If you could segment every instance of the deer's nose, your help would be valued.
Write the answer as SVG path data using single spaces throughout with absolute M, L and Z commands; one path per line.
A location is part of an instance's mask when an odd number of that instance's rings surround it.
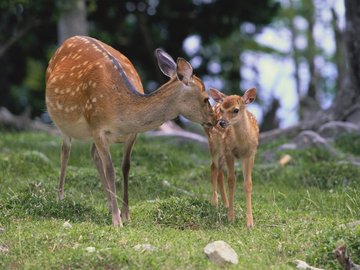
M 226 121 L 224 120 L 219 120 L 219 124 L 222 128 L 226 128 L 228 125 Z

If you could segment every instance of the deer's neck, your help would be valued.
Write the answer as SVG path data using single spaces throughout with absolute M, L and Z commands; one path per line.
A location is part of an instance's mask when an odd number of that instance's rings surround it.
M 177 103 L 178 97 L 181 91 L 182 84 L 175 78 L 163 85 L 158 89 L 149 94 L 133 95 L 133 93 L 129 93 L 127 103 L 128 104 L 123 104 L 129 108 L 125 120 L 127 122 L 126 126 L 127 130 L 131 130 L 133 132 L 144 132 L 158 127 L 163 123 L 169 120 L 176 118 L 179 114 Z M 124 115 L 124 110 L 119 107 L 119 113 Z
M 252 133 L 250 120 L 248 116 L 248 114 L 246 110 L 244 110 L 244 111 L 240 113 L 238 121 L 233 125 L 233 131 L 235 138 L 236 136 L 237 141 L 241 141 L 242 142 L 252 136 Z

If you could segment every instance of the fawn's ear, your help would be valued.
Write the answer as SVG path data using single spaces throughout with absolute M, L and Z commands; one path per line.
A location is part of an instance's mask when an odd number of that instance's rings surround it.
M 176 75 L 176 72 L 177 66 L 175 62 L 171 56 L 163 50 L 159 48 L 157 49 L 156 49 L 155 53 L 158 63 L 158 65 L 161 71 L 167 76 L 171 78 Z
M 256 88 L 251 88 L 246 91 L 242 97 L 243 100 L 245 104 L 249 104 L 253 102 L 256 98 Z
M 226 95 L 222 93 L 218 90 L 214 88 L 211 88 L 209 89 L 210 95 L 214 100 L 215 102 L 219 103 L 223 101 L 223 100 L 226 96 Z
M 188 62 L 184 59 L 180 57 L 177 60 L 177 71 L 176 71 L 178 79 L 184 83 L 184 84 L 188 85 L 191 80 L 191 77 L 193 73 L 193 69 L 190 63 Z

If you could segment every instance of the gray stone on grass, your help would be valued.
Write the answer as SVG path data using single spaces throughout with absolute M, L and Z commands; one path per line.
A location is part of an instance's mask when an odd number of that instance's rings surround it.
M 210 243 L 204 248 L 204 252 L 212 262 L 221 265 L 228 263 L 234 264 L 238 264 L 238 256 L 234 250 L 230 245 L 225 242 L 221 240 L 217 241 L 215 241 Z

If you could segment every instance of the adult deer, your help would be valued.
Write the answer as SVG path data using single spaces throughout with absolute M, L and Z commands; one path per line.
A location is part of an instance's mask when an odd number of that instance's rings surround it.
M 167 53 L 160 49 L 155 50 L 160 70 L 171 79 L 151 94 L 145 94 L 139 76 L 131 62 L 121 53 L 102 42 L 93 38 L 84 36 L 75 36 L 65 41 L 58 49 L 50 60 L 46 73 L 46 103 L 47 109 L 54 123 L 60 130 L 63 136 L 61 152 L 61 167 L 58 194 L 58 200 L 63 199 L 65 174 L 71 147 L 71 139 L 89 140 L 93 141 L 91 153 L 107 196 L 108 205 L 112 215 L 112 222 L 114 226 L 122 226 L 122 219 L 129 219 L 128 198 L 128 181 L 131 152 L 138 132 L 142 132 L 156 128 L 166 121 L 181 115 L 204 126 L 211 126 L 213 121 L 213 115 L 204 86 L 201 80 L 192 74 L 193 70 L 190 64 L 182 58 L 178 58 L 176 63 Z M 119 211 L 115 185 L 115 173 L 109 149 L 111 143 L 124 143 L 122 166 L 123 180 L 123 188 L 122 211 Z
M 235 95 L 227 96 L 215 89 L 210 89 L 210 96 L 217 102 L 213 107 L 218 123 L 214 128 L 205 128 L 208 137 L 210 153 L 212 157 L 211 169 L 212 196 L 211 201 L 213 205 L 218 206 L 217 189 L 218 183 L 224 206 L 229 208 L 228 213 L 228 220 L 234 221 L 234 198 L 236 179 L 234 164 L 235 159 L 241 159 L 244 179 L 244 188 L 246 195 L 246 223 L 247 227 L 253 227 L 253 221 L 251 201 L 252 185 L 252 173 L 255 155 L 258 143 L 259 130 L 255 116 L 246 109 L 246 105 L 254 101 L 256 97 L 256 89 L 253 88 L 246 91 L 242 97 Z M 229 193 L 229 202 L 227 197 L 224 185 L 224 176 L 223 172 L 225 163 L 227 168 L 227 172 Z

